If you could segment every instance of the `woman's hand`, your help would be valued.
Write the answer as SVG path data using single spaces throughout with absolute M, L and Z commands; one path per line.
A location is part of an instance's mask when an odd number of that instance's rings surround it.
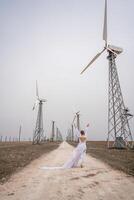
M 87 127 L 89 127 L 89 123 L 88 122 Z

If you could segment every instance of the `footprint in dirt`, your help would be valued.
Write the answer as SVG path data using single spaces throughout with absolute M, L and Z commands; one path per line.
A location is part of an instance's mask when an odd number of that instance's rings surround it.
M 88 185 L 90 188 L 93 188 L 97 186 L 98 184 L 99 186 L 99 182 L 96 181 Z
M 8 196 L 12 196 L 16 193 L 13 192 L 12 193 L 8 193 Z
M 74 177 L 69 180 L 79 180 L 81 178 L 79 177 Z
M 82 176 L 84 178 L 92 177 L 97 175 L 103 172 L 99 171 L 95 173 L 92 173 Z
M 78 180 L 82 177 L 83 178 L 87 178 L 95 176 L 100 173 L 102 172 L 98 172 L 96 173 L 92 173 L 79 177 L 74 177 L 69 180 Z
M 26 185 L 22 185 L 22 187 L 26 187 Z
M 91 188 L 92 189 L 93 188 L 100 184 L 98 181 L 95 181 L 91 183 L 84 187 L 82 187 L 86 189 Z

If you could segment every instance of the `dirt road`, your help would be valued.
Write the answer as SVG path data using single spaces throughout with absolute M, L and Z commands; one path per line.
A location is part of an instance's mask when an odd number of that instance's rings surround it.
M 100 161 L 92 157 L 87 156 L 85 160 L 85 168 L 80 168 L 61 170 L 43 170 L 38 167 L 45 166 L 61 166 L 69 157 L 73 149 L 73 147 L 68 144 L 64 142 L 60 146 L 59 148 L 51 152 L 47 155 L 44 155 L 37 159 L 33 161 L 29 165 L 19 172 L 13 175 L 8 182 L 7 181 L 4 185 L 0 185 L 0 200 L 63 200 L 90 200 L 121 200 L 134 200 L 134 178 L 127 175 L 122 172 L 116 171 Z

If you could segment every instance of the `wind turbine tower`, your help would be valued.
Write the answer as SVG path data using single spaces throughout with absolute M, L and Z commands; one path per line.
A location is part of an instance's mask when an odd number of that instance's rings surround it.
M 71 132 L 71 139 L 72 141 L 77 140 L 75 136 L 74 135 L 74 126 L 73 128 L 74 124 L 74 123 L 76 119 L 76 125 L 79 131 L 80 129 L 80 111 L 79 111 L 77 112 L 76 112 L 72 123 Z
M 33 107 L 33 111 L 38 104 L 38 112 L 37 117 L 36 124 L 33 136 L 33 144 L 39 144 L 44 141 L 44 136 L 43 132 L 44 134 L 43 125 L 43 103 L 46 102 L 46 99 L 41 99 L 39 96 L 38 89 L 38 85 L 36 80 L 36 100 L 34 105 Z
M 106 50 L 108 54 L 107 58 L 109 63 L 109 82 L 108 87 L 109 85 L 108 98 L 108 133 L 107 144 L 110 149 L 110 147 L 121 148 L 132 147 L 133 140 L 129 124 L 129 120 L 133 115 L 130 114 L 128 108 L 125 106 L 122 93 L 117 70 L 116 61 L 117 56 L 123 52 L 122 48 L 111 45 L 108 45 L 107 40 L 107 0 L 105 0 L 104 22 L 103 33 L 103 40 L 105 41 L 105 45 L 102 51 L 96 55 L 81 73 L 81 74 Z
M 73 120 L 72 125 L 74 124 L 75 120 L 76 120 L 78 130 L 80 130 L 80 111 L 76 112 Z
M 19 131 L 19 143 L 21 139 L 21 134 L 22 128 L 20 124 Z
M 52 130 L 51 141 L 54 141 L 55 137 L 55 121 L 52 121 Z
M 77 127 L 79 131 L 80 129 L 80 115 L 78 111 L 76 114 L 77 122 Z

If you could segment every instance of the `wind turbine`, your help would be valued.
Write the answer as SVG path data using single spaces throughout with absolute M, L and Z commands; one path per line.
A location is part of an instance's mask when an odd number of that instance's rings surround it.
M 76 112 L 72 123 L 73 125 L 76 118 L 77 121 L 77 127 L 79 131 L 80 129 L 80 111 L 79 111 L 77 112 Z
M 104 22 L 103 31 L 103 40 L 105 41 L 105 45 L 102 51 L 97 54 L 84 69 L 81 73 L 81 74 L 95 62 L 104 52 L 105 51 L 107 51 L 108 55 L 107 60 L 108 58 L 109 64 L 109 82 L 108 103 L 108 137 L 107 141 L 108 147 L 123 148 L 130 146 L 131 148 L 133 141 L 132 136 L 129 124 L 129 119 L 133 116 L 127 112 L 125 111 L 127 110 L 124 103 L 123 96 L 121 90 L 118 74 L 115 60 L 118 55 L 123 52 L 122 48 L 111 45 L 108 44 L 107 23 L 107 0 L 105 0 Z
M 74 137 L 74 123 L 76 119 L 76 122 L 78 130 L 80 130 L 80 111 L 79 111 L 77 112 L 76 112 L 72 122 L 71 131 L 71 140 L 73 141 L 77 139 L 75 138 Z
M 43 132 L 44 134 L 43 125 L 43 103 L 47 101 L 46 99 L 43 99 L 39 97 L 38 86 L 37 80 L 36 82 L 36 100 L 33 107 L 33 111 L 35 109 L 38 104 L 38 112 L 37 116 L 36 125 L 33 136 L 33 144 L 40 144 L 44 139 L 44 137 Z

